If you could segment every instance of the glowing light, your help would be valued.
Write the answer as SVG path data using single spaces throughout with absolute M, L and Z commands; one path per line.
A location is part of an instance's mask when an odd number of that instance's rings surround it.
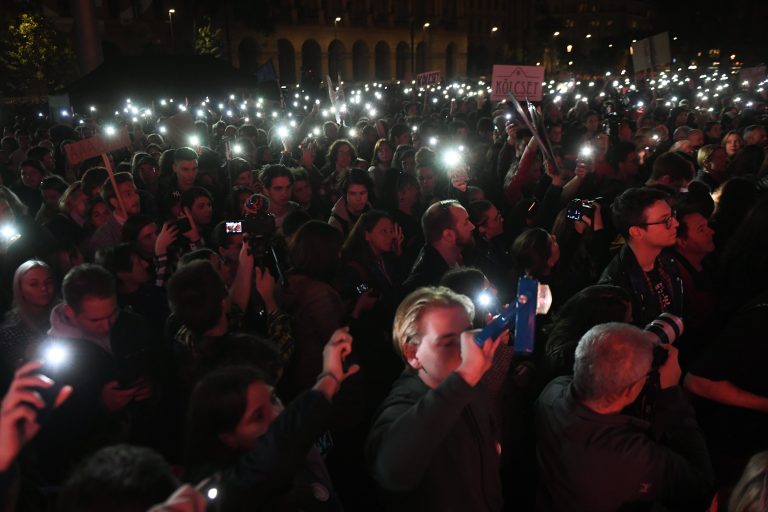
M 68 361 L 70 355 L 66 348 L 62 344 L 53 342 L 49 347 L 47 347 L 43 355 L 45 362 L 52 367 L 59 367 Z

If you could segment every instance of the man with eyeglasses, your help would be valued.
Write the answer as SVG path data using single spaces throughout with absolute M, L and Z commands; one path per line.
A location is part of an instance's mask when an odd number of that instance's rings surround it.
M 668 203 L 669 195 L 657 189 L 645 187 L 627 189 L 611 204 L 615 229 L 626 239 L 626 244 L 603 271 L 599 284 L 610 284 L 622 287 L 630 292 L 633 298 L 633 323 L 642 328 L 665 311 L 681 316 L 683 311 L 683 286 L 672 254 L 669 249 L 676 245 L 678 224 L 674 211 Z
M 537 509 L 546 512 L 611 512 L 619 510 L 705 510 L 711 502 L 714 491 L 714 477 L 704 436 L 696 421 L 694 411 L 678 384 L 681 373 L 675 348 L 671 345 L 660 345 L 667 353 L 667 360 L 654 369 L 654 336 L 632 325 L 619 323 L 606 323 L 593 327 L 581 339 L 575 351 L 574 375 L 556 378 L 543 390 L 536 404 L 537 457 L 540 473 Z M 656 404 L 656 412 L 651 421 L 645 421 L 622 413 L 640 394 L 649 375 L 658 371 L 660 388 Z

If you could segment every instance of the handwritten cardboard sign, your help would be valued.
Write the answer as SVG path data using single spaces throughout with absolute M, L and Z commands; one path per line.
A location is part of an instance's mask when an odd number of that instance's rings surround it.
M 542 83 L 544 79 L 544 67 L 538 66 L 494 65 L 492 77 L 492 93 L 491 100 L 496 101 L 504 100 L 510 92 L 519 101 L 525 100 L 536 101 L 542 101 Z
M 97 156 L 119 149 L 129 146 L 131 142 L 127 129 L 124 127 L 113 135 L 98 135 L 76 142 L 65 145 L 65 150 L 67 159 L 70 164 L 74 165 Z
M 441 72 L 438 70 L 418 74 L 416 77 L 416 83 L 417 87 L 423 87 L 440 84 L 441 79 Z

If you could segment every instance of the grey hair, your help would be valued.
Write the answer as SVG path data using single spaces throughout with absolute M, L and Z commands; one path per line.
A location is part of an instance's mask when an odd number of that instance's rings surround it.
M 653 343 L 649 334 L 630 324 L 612 322 L 595 326 L 583 335 L 576 349 L 575 356 L 573 385 L 577 395 L 581 400 L 608 405 L 619 398 L 624 390 L 642 378 L 651 368 Z

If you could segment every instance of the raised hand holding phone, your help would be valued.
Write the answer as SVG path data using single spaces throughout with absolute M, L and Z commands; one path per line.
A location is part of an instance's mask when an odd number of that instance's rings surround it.
M 53 404 L 47 404 L 36 390 L 48 389 L 54 386 L 54 381 L 38 373 L 43 365 L 43 361 L 33 361 L 24 365 L 16 372 L 8 392 L 2 400 L 0 407 L 0 472 L 8 470 L 18 454 L 26 443 L 36 436 L 39 431 L 38 412 L 47 407 L 55 408 L 60 406 L 72 393 L 72 388 L 68 386 L 63 386 L 55 397 Z

